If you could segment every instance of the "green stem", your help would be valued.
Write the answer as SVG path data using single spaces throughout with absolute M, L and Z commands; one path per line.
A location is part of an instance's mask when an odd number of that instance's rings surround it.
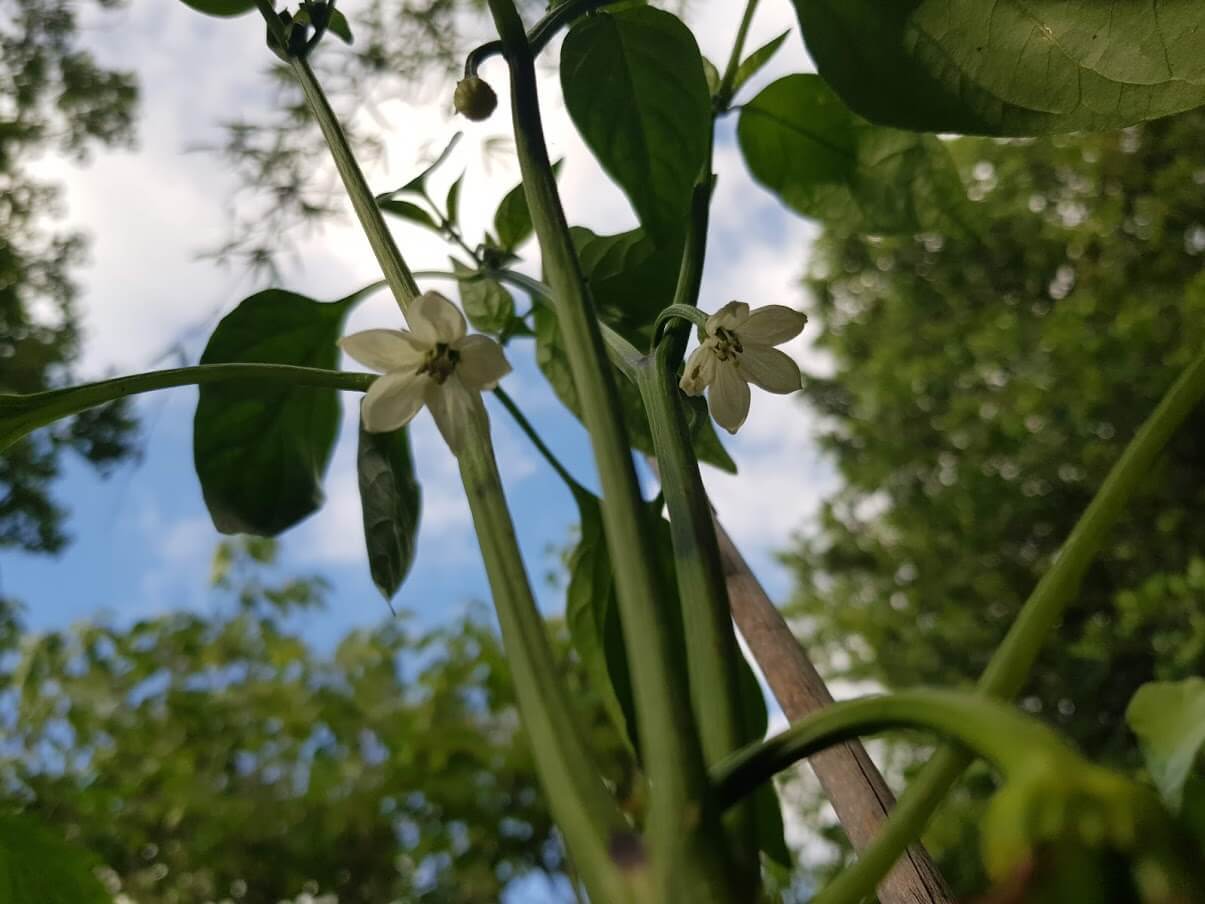
M 1011 698 L 1020 691 L 1044 642 L 1074 596 L 1085 571 L 1101 547 L 1108 532 L 1149 473 L 1169 440 L 1205 396 L 1205 354 L 1189 365 L 1127 447 L 1072 532 L 1052 566 L 1034 590 L 979 681 L 979 691 L 995 697 Z M 854 904 L 870 894 L 909 844 L 921 835 L 927 822 L 971 760 L 962 751 L 948 747 L 941 748 L 899 800 L 880 837 L 864 851 L 858 861 L 842 873 L 813 899 L 813 904 Z
M 504 390 L 498 388 L 494 390 L 495 396 L 529 440 L 552 469 L 562 480 L 574 495 L 587 492 L 585 488 L 577 481 L 546 444 L 521 410 Z
M 895 728 L 924 729 L 959 744 L 961 750 L 985 758 L 1008 776 L 1032 768 L 1035 757 L 1062 758 L 1076 755 L 1053 730 L 1004 703 L 973 693 L 943 690 L 914 690 L 837 702 L 795 724 L 777 736 L 739 751 L 712 769 L 712 777 L 722 804 L 727 806 L 744 799 L 778 773 L 815 754 L 845 741 Z
M 419 289 L 393 238 L 334 112 L 331 107 L 307 60 L 303 57 L 291 57 L 288 62 L 318 123 L 360 223 L 399 306 L 404 313 L 418 293 Z M 257 4 L 269 27 L 277 34 L 283 31 L 279 20 L 269 0 L 257 0 Z
M 525 571 L 497 469 L 484 406 L 478 394 L 471 394 L 473 410 L 467 418 L 469 439 L 457 457 L 500 623 L 522 718 L 553 815 L 592 895 L 599 901 L 630 900 L 642 880 L 638 868 L 623 873 L 612 860 L 611 851 L 616 845 L 626 846 L 630 828 L 612 795 L 606 788 L 565 697 L 563 687 Z M 326 98 L 305 60 L 291 59 L 291 65 L 320 124 L 361 223 L 388 282 L 404 312 L 418 293 L 415 281 L 396 246 Z M 256 0 L 270 27 L 280 29 L 269 0 Z
M 732 99 L 734 81 L 740 64 L 744 46 L 753 17 L 759 0 L 748 0 L 738 30 L 732 51 L 715 98 L 715 104 L 717 112 L 726 112 Z
M 529 30 L 527 38 L 533 56 L 537 56 L 554 37 L 560 29 L 576 20 L 580 16 L 606 5 L 618 2 L 620 0 L 566 0 L 554 7 Z M 486 60 L 504 53 L 503 41 L 491 41 L 476 48 L 467 55 L 465 69 L 465 77 L 477 76 L 479 68 Z
M 736 667 L 742 657 L 732 624 L 727 589 L 712 514 L 691 441 L 676 375 L 681 355 L 674 336 L 667 336 L 638 372 L 637 384 L 649 419 L 652 439 L 670 524 L 687 659 L 691 700 L 707 763 L 712 765 L 753 738 L 743 714 L 740 678 Z M 759 884 L 759 859 L 755 815 L 751 804 L 736 808 L 727 819 L 734 860 L 751 890 Z
M 604 902 L 633 900 L 637 888 L 646 880 L 637 866 L 625 871 L 613 858 L 612 851 L 630 845 L 633 833 L 593 764 L 593 756 L 562 692 L 563 679 L 554 660 L 524 567 L 497 469 L 481 396 L 473 395 L 476 411 L 465 450 L 459 455 L 460 470 L 498 614 L 508 661 L 531 749 L 556 822 L 593 900 Z
M 488 0 L 510 68 L 515 138 L 528 204 L 556 307 L 558 325 L 564 341 L 585 424 L 591 436 L 603 494 L 603 527 L 613 559 L 620 616 L 634 684 L 643 760 L 650 787 L 649 826 L 659 893 L 667 900 L 727 901 L 739 896 L 738 887 L 709 796 L 706 770 L 691 709 L 683 652 L 673 640 L 673 614 L 657 595 L 658 582 L 650 552 L 654 548 L 652 530 L 640 493 L 616 390 L 605 355 L 602 336 L 562 208 L 543 133 L 533 55 L 513 0 Z
M 296 385 L 364 392 L 375 378 L 376 374 L 354 373 L 276 364 L 227 363 L 178 368 L 120 377 L 79 386 L 25 395 L 0 395 L 0 451 L 34 430 L 58 420 L 125 397 L 167 388 L 233 380 L 247 380 L 292 383 Z

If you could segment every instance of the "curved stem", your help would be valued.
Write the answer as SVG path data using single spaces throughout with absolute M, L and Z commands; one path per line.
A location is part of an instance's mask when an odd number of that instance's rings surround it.
M 606 5 L 618 2 L 620 0 L 567 0 L 552 9 L 527 32 L 527 40 L 533 56 L 537 56 L 555 36 L 557 32 L 580 16 Z M 476 48 L 467 55 L 465 67 L 465 77 L 477 76 L 480 67 L 487 59 L 505 54 L 503 41 L 491 41 Z
M 927 730 L 958 743 L 963 750 L 986 759 L 1007 775 L 1031 768 L 1036 757 L 1064 758 L 1076 755 L 1051 728 L 1003 703 L 974 693 L 942 690 L 914 690 L 837 702 L 770 739 L 745 748 L 713 768 L 712 777 L 722 804 L 727 806 L 741 800 L 778 773 L 808 757 L 838 743 L 893 728 L 911 728 Z
M 591 437 L 603 493 L 602 516 L 607 545 L 613 557 L 620 616 L 634 684 L 643 761 L 650 783 L 650 827 L 658 892 L 667 900 L 728 901 L 738 897 L 738 887 L 710 799 L 705 766 L 690 706 L 684 652 L 675 642 L 672 627 L 675 616 L 657 593 L 658 577 L 650 552 L 654 548 L 651 526 L 641 497 L 616 391 L 605 356 L 602 334 L 568 228 L 544 139 L 532 51 L 513 0 L 488 0 L 509 64 L 516 145 L 528 204 L 555 303 L 558 327 L 564 340 L 585 423 Z
M 979 681 L 979 690 L 995 697 L 1011 698 L 1020 691 L 1046 638 L 1071 601 L 1086 570 L 1104 542 L 1105 537 L 1154 465 L 1167 443 L 1205 396 L 1205 354 L 1189 365 L 1127 447 L 1072 532 L 1052 566 L 1034 590 Z M 863 852 L 859 860 L 842 873 L 813 899 L 813 904 L 853 904 L 869 894 L 907 846 L 921 834 L 926 823 L 970 761 L 966 754 L 954 748 L 942 747 L 900 799 L 880 838 Z
M 377 375 L 276 364 L 226 363 L 169 369 L 115 378 L 79 386 L 27 395 L 0 395 L 0 451 L 34 430 L 58 420 L 125 397 L 167 388 L 241 379 L 290 383 L 297 385 L 365 392 Z

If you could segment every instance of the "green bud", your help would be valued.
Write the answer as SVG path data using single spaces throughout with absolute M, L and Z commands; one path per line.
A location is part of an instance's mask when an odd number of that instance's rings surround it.
M 456 112 L 473 121 L 483 121 L 491 116 L 497 105 L 497 95 L 487 82 L 476 76 L 469 76 L 458 82 L 454 94 L 454 107 Z

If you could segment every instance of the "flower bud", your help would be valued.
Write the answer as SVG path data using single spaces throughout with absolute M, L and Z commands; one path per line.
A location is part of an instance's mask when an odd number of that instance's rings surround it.
M 454 94 L 454 107 L 456 112 L 473 121 L 483 121 L 491 116 L 497 105 L 497 96 L 487 82 L 476 76 L 469 76 L 458 82 Z

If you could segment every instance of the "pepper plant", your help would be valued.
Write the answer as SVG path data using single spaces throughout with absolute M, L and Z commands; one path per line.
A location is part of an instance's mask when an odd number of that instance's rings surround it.
M 996 766 L 1002 782 L 983 829 L 983 857 L 998 901 L 1205 901 L 1203 786 L 1195 768 L 1205 739 L 1202 682 L 1145 686 L 1134 699 L 1129 718 L 1148 758 L 1151 785 L 1092 765 L 1054 733 L 1010 705 L 1111 525 L 1205 394 L 1205 354 L 1198 354 L 1126 449 L 972 691 L 915 689 L 832 704 L 766 741 L 764 702 L 733 631 L 729 575 L 698 463 L 734 469 L 712 426 L 740 430 L 758 390 L 787 394 L 801 388 L 798 368 L 777 346 L 800 334 L 807 318 L 783 304 L 710 298 L 702 277 L 711 202 L 715 121 L 734 114 L 741 152 L 755 179 L 801 216 L 847 218 L 868 234 L 921 234 L 934 227 L 968 231 L 967 197 L 938 133 L 1014 136 L 1117 128 L 1205 104 L 1205 8 L 1192 0 L 1004 3 L 981 0 L 792 0 L 816 73 L 790 74 L 737 104 L 749 79 L 781 48 L 783 38 L 748 53 L 745 42 L 759 0 L 749 0 L 723 69 L 703 58 L 689 28 L 671 12 L 631 0 L 560 0 L 528 28 L 512 0 L 487 0 L 498 38 L 474 50 L 449 97 L 469 121 L 489 118 L 498 100 L 483 71 L 507 81 L 522 183 L 503 199 L 490 233 L 471 245 L 458 226 L 459 180 L 440 204 L 428 193 L 429 169 L 398 190 L 373 193 L 309 62 L 330 37 L 352 40 L 348 18 L 329 0 L 278 9 L 272 0 L 185 0 L 202 14 L 263 19 L 268 46 L 299 83 L 381 270 L 382 281 L 329 303 L 273 288 L 246 299 L 216 327 L 198 366 L 146 373 L 36 395 L 0 396 L 0 444 L 48 424 L 134 393 L 198 384 L 194 466 L 217 529 L 273 537 L 316 511 L 340 416 L 338 392 L 362 393 L 358 462 L 368 567 L 386 598 L 397 592 L 413 560 L 422 486 L 409 452 L 407 425 L 426 407 L 459 466 L 525 725 L 546 796 L 583 890 L 593 902 L 744 902 L 762 899 L 764 863 L 787 858 L 772 777 L 802 759 L 872 733 L 907 727 L 946 742 L 856 862 L 813 898 L 822 904 L 852 904 L 872 894 L 974 757 Z M 572 555 L 568 618 L 576 651 L 640 767 L 645 787 L 633 806 L 602 779 L 553 655 L 518 546 L 493 447 L 483 394 L 491 391 L 569 488 L 581 512 L 582 538 Z M 564 103 L 587 145 L 630 200 L 640 228 L 605 237 L 569 224 L 543 134 L 535 59 L 558 38 Z M 504 387 L 516 338 L 533 338 L 538 365 L 590 437 L 602 495 L 590 494 L 552 454 Z M 385 222 L 392 214 L 445 235 L 459 255 L 449 272 L 412 272 Z M 366 293 L 386 289 L 400 307 L 396 322 L 343 337 L 345 316 Z M 661 478 L 658 498 L 643 497 L 633 453 L 649 456 Z M 19 893 L 49 895 L 15 859 L 1 862 Z M 520 245 L 534 233 L 544 280 L 518 270 Z M 339 346 L 375 374 L 337 370 Z M 430 285 L 441 281 L 458 287 L 460 308 Z M 530 298 L 529 314 L 518 315 L 513 292 Z M 883 884 L 883 901 L 912 901 Z M 39 857 L 53 845 L 37 834 Z M 927 899 L 943 899 L 939 878 Z

